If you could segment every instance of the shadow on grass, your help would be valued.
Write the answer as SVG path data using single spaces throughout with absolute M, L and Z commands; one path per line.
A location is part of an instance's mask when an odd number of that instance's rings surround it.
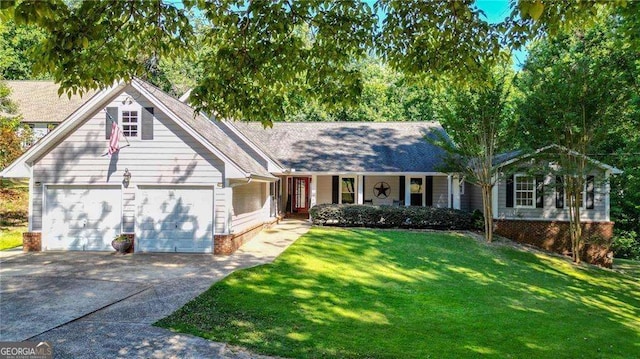
M 463 236 L 426 232 L 320 229 L 316 228 L 303 237 L 272 264 L 238 272 L 220 282 L 178 311 L 157 323 L 161 326 L 247 347 L 261 353 L 291 357 L 406 357 L 410 358 L 491 356 L 496 357 L 625 357 L 640 350 L 640 286 L 628 278 L 609 271 L 588 267 L 579 267 L 558 258 L 501 247 L 488 246 Z

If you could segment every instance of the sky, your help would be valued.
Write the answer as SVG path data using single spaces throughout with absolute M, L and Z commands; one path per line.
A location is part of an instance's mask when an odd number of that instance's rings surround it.
M 509 0 L 476 0 L 475 2 L 478 7 L 483 10 L 487 18 L 487 21 L 491 23 L 495 23 L 503 21 L 510 14 L 511 10 L 509 4 Z M 513 52 L 513 65 L 515 69 L 521 69 L 524 62 L 527 56 L 527 50 L 519 50 Z

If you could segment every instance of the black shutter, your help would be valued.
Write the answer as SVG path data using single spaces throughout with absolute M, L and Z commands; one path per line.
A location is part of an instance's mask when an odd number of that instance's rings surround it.
M 332 203 L 334 204 L 338 204 L 339 200 L 339 187 L 340 185 L 339 180 L 339 176 L 333 176 L 332 179 Z
M 364 203 L 364 201 L 366 198 L 366 187 L 365 176 L 362 176 L 362 182 L 363 194 L 362 203 Z
M 426 199 L 425 204 L 427 206 L 432 206 L 433 204 L 433 176 L 426 176 L 426 190 L 425 197 Z
M 142 112 L 141 123 L 141 140 L 153 140 L 153 130 L 154 108 L 152 107 L 145 107 Z
M 506 207 L 514 207 L 514 180 L 515 176 L 511 175 L 506 181 Z
M 590 175 L 591 176 L 587 176 L 586 185 L 586 209 L 594 209 L 595 187 L 594 180 L 594 176 Z
M 399 201 L 400 199 L 401 203 L 404 203 L 405 199 L 405 180 L 406 182 L 405 176 L 400 176 L 399 179 Z
M 110 139 L 111 135 L 112 126 L 112 122 L 118 123 L 118 107 L 107 107 L 106 111 L 105 128 L 105 139 Z
M 556 208 L 560 209 L 564 208 L 564 190 L 563 177 L 561 176 L 556 176 L 556 188 L 555 192 L 556 198 Z
M 544 177 L 542 176 L 536 176 L 536 208 L 544 208 Z

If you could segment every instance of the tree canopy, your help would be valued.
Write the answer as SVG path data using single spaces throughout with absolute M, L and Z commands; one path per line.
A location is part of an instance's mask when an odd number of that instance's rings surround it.
M 49 75 L 61 85 L 61 92 L 71 93 L 110 86 L 115 80 L 154 76 L 162 81 L 162 63 L 192 59 L 201 71 L 189 101 L 195 108 L 218 116 L 261 121 L 266 124 L 284 118 L 290 93 L 303 94 L 329 109 L 356 103 L 363 90 L 363 75 L 354 68 L 356 63 L 375 52 L 395 69 L 410 74 L 447 74 L 465 77 L 474 73 L 482 66 L 506 55 L 505 48 L 522 46 L 532 36 L 560 28 L 563 24 L 587 18 L 601 7 L 612 5 L 603 1 L 566 4 L 563 0 L 513 0 L 511 14 L 501 23 L 489 24 L 473 0 L 449 1 L 379 0 L 372 6 L 361 0 L 345 0 L 251 1 L 247 0 L 123 1 L 103 1 L 23 0 L 1 2 L 3 18 L 15 21 L 18 26 L 26 25 L 37 26 L 45 35 L 32 57 L 36 73 Z M 615 5 L 637 6 L 624 0 L 618 0 Z M 194 22 L 194 14 L 201 18 Z

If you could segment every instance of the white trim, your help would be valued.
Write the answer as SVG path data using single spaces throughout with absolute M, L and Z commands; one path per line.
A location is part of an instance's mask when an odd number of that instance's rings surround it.
M 610 170 L 612 174 L 621 174 L 624 172 L 616 168 L 591 158 L 588 156 L 569 149 L 563 146 L 555 144 L 551 144 L 538 149 L 532 153 L 525 154 L 517 156 L 509 160 L 504 162 L 497 165 L 499 167 L 503 167 L 527 158 L 532 157 L 551 148 L 556 148 L 563 151 L 575 156 L 580 156 L 586 158 L 590 162 L 606 170 Z
M 118 126 L 124 139 L 141 139 L 141 135 L 142 125 L 141 121 L 142 113 L 142 106 L 137 102 L 129 104 L 121 105 L 118 108 L 120 122 L 119 120 Z M 136 120 L 135 124 L 136 128 L 136 136 L 126 136 L 124 128 L 125 125 L 124 120 L 124 112 L 128 112 L 130 113 L 136 111 Z M 129 127 L 132 123 L 128 123 Z
M 605 217 L 607 221 L 610 221 L 610 179 L 611 171 L 605 171 L 605 190 L 603 195 L 604 197 L 605 213 Z M 594 189 L 594 203 L 595 201 L 595 187 Z M 595 207 L 595 202 L 594 204 L 594 209 Z
M 410 183 L 410 176 L 405 176 L 405 188 L 404 199 L 405 207 L 409 207 L 410 205 L 411 198 Z
M 447 177 L 447 190 L 448 198 L 447 207 L 450 208 L 454 208 L 452 207 L 453 197 L 452 189 L 453 187 L 453 177 L 450 173 Z
M 310 181 L 311 179 L 310 198 L 310 202 L 309 206 L 310 208 L 314 207 L 317 203 L 317 175 L 312 175 Z
M 28 199 L 28 231 L 31 232 L 33 231 L 33 215 L 34 185 L 33 171 L 33 167 L 30 167 L 29 184 L 28 183 L 29 188 Z
M 233 125 L 232 121 L 224 120 L 218 121 L 228 128 L 243 141 L 252 149 L 267 160 L 268 164 L 267 166 L 267 170 L 274 173 L 287 171 L 286 170 L 285 166 L 275 159 L 270 156 L 267 152 L 263 150 L 246 136 L 239 130 Z
M 353 204 L 357 204 L 359 199 L 357 198 L 358 193 L 357 189 L 359 185 L 358 182 L 358 177 L 355 175 L 346 175 L 344 176 L 340 175 L 339 178 L 339 185 L 338 192 L 339 196 L 338 200 L 338 204 L 343 204 L 342 201 L 342 184 L 343 178 L 350 178 L 354 179 L 354 189 L 353 187 L 354 193 L 353 191 L 354 200 Z
M 364 196 L 363 179 L 363 175 L 358 175 L 357 178 L 357 190 L 356 203 L 359 204 L 363 204 L 364 202 Z
M 409 185 L 408 189 L 409 193 L 409 201 L 411 198 L 411 194 L 415 194 L 411 191 L 411 180 L 414 179 L 421 179 L 422 183 L 420 187 L 421 188 L 422 200 L 422 207 L 426 206 L 426 176 L 410 176 L 409 179 Z M 410 202 L 409 205 L 413 205 Z M 404 189 L 407 190 L 407 188 Z
M 246 172 L 238 165 L 208 141 L 200 134 L 187 124 L 164 104 L 142 86 L 140 84 L 137 79 L 133 79 L 130 85 L 144 96 L 161 111 L 170 117 L 178 125 L 207 149 L 226 163 L 232 164 L 232 171 L 228 171 L 225 173 L 225 177 L 230 178 L 247 178 L 251 176 L 251 174 Z
M 18 164 L 23 164 L 24 166 L 31 167 L 34 160 L 38 157 L 47 152 L 50 148 L 58 143 L 58 138 L 67 134 L 74 130 L 78 122 L 83 119 L 87 113 L 92 113 L 105 105 L 114 97 L 113 93 L 122 91 L 127 85 L 121 81 L 97 93 L 82 105 L 78 108 L 46 136 L 40 139 L 37 143 L 32 146 L 21 156 L 1 172 L 0 176 L 9 178 L 24 177 L 10 174 Z
M 461 207 L 461 203 L 460 184 L 461 180 L 459 176 L 453 176 L 452 181 L 453 200 L 452 207 L 454 209 L 460 209 Z
M 495 174 L 492 179 L 494 181 L 494 185 L 492 188 L 492 216 L 493 220 L 498 218 L 499 208 L 499 185 L 498 176 L 499 175 Z
M 531 209 L 536 208 L 537 190 L 537 181 L 535 176 L 524 174 L 515 174 L 514 177 L 514 187 L 513 185 L 514 193 L 513 191 L 514 208 Z M 517 205 L 517 198 L 518 190 L 517 186 L 518 178 L 531 178 L 533 181 L 533 190 L 520 190 L 520 192 L 532 192 L 532 205 Z
M 308 176 L 312 175 L 325 176 L 343 175 L 348 176 L 355 176 L 359 175 L 370 176 L 412 176 L 416 177 L 421 176 L 440 176 L 445 177 L 449 175 L 449 173 L 439 172 L 377 172 L 355 171 L 294 171 L 290 172 L 273 172 L 274 175 L 287 176 L 295 175 L 296 176 Z

